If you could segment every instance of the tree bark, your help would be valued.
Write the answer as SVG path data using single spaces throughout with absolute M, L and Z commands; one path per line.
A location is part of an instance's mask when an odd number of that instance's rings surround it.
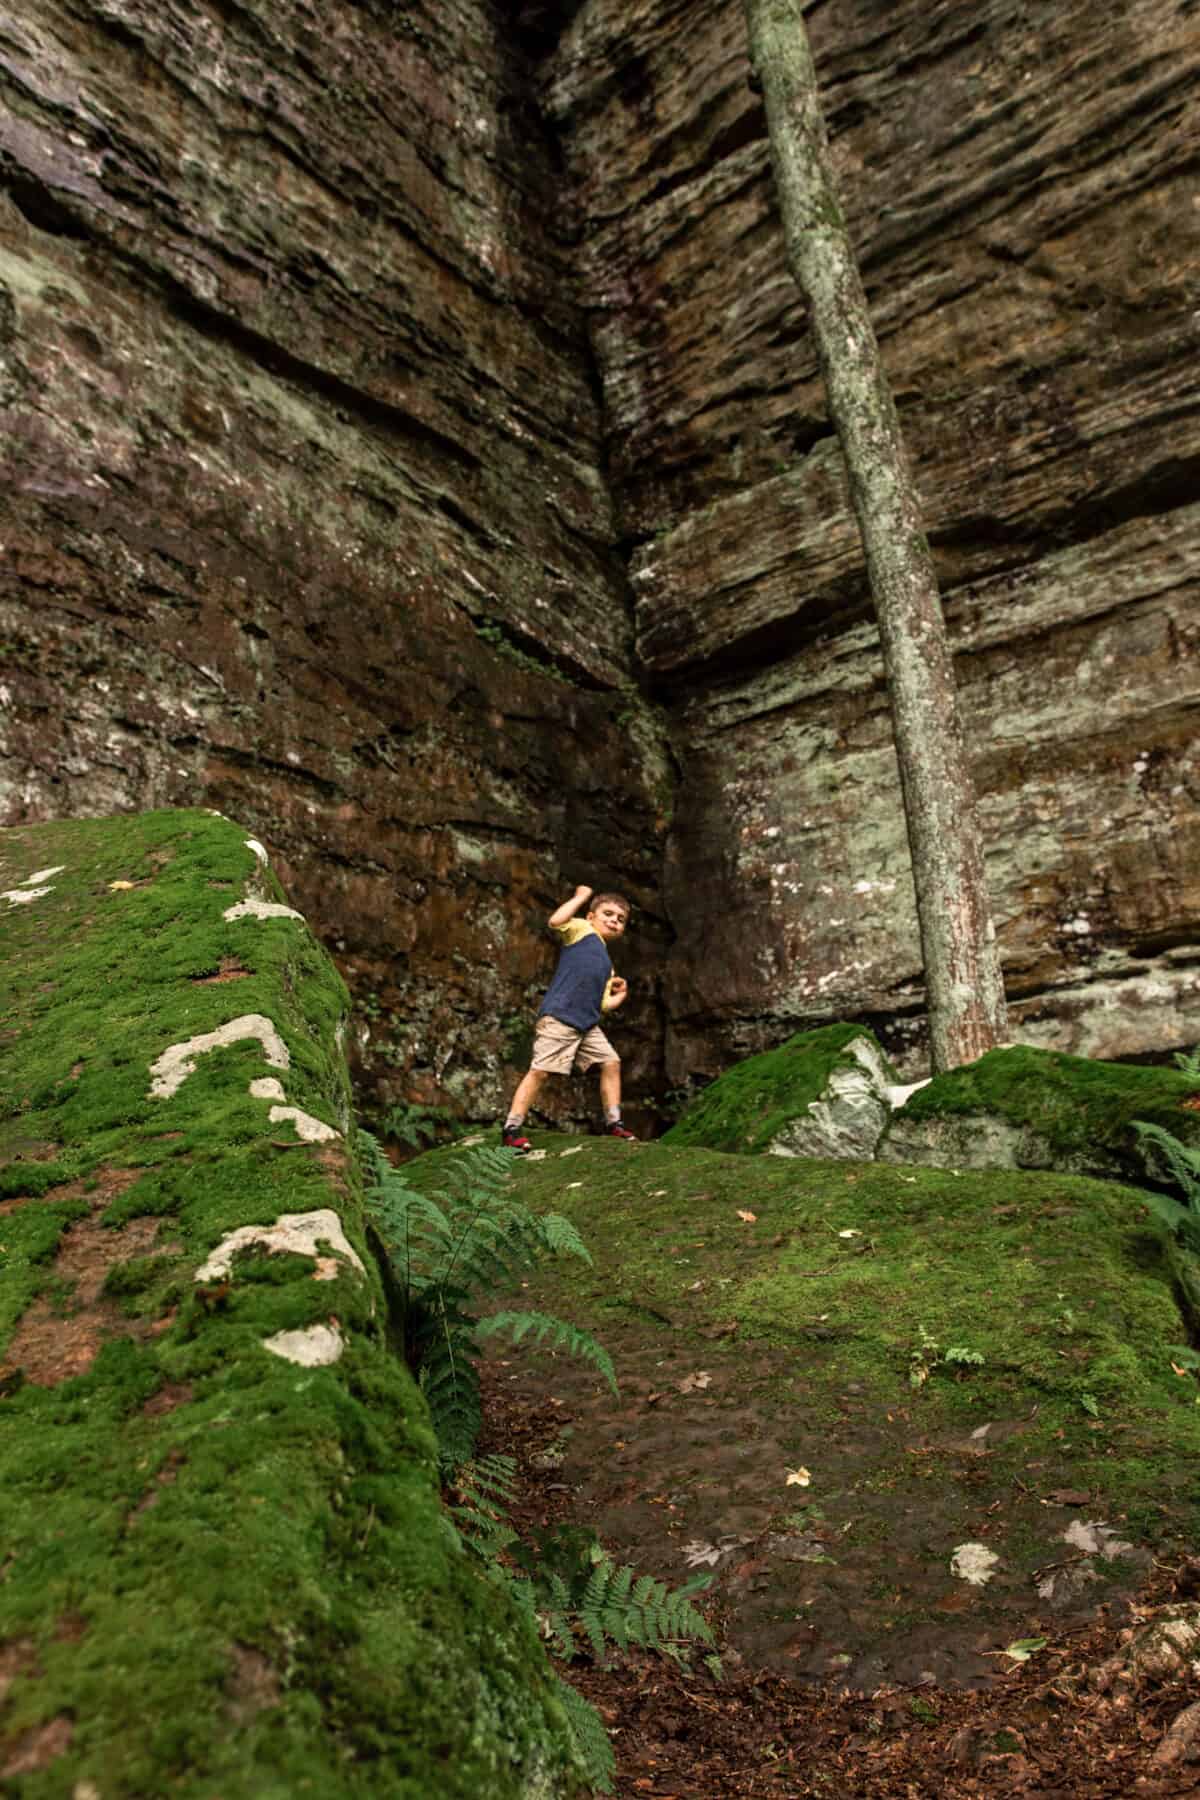
M 933 1071 L 969 1062 L 1008 1036 L 1005 998 L 986 885 L 981 840 L 938 589 L 911 468 L 836 191 L 800 0 L 745 0 L 751 62 L 765 101 L 772 164 L 790 269 L 807 303 L 832 419 L 841 443 L 883 649 L 911 855 L 927 996 Z

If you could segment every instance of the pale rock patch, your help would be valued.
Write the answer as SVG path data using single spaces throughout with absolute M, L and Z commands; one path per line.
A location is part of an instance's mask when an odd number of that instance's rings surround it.
M 268 853 L 260 841 L 252 837 L 245 840 L 245 845 L 264 865 L 268 863 Z
M 287 1099 L 281 1082 L 276 1077 L 264 1077 L 252 1081 L 249 1085 L 249 1093 L 254 1098 L 275 1100 L 283 1102 Z
M 287 1105 L 272 1105 L 268 1115 L 270 1122 L 292 1122 L 298 1135 L 304 1142 L 325 1142 L 339 1137 L 340 1133 L 322 1121 L 296 1107 Z
M 262 1045 L 265 1058 L 272 1066 L 286 1070 L 290 1065 L 290 1055 L 275 1025 L 262 1014 L 241 1015 L 212 1031 L 171 1046 L 151 1065 L 150 1097 L 170 1098 L 195 1069 L 198 1056 L 254 1036 Z
M 853 1160 L 872 1160 L 890 1113 L 887 1074 L 881 1052 L 872 1041 L 864 1037 L 847 1042 L 844 1052 L 858 1066 L 834 1068 L 820 1097 L 808 1104 L 804 1113 L 789 1120 L 767 1145 L 769 1153 L 776 1155 Z
M 339 1330 L 334 1326 L 317 1324 L 307 1328 L 281 1331 L 263 1340 L 263 1347 L 273 1354 L 303 1367 L 319 1367 L 332 1365 L 341 1359 L 345 1346 Z
M 269 902 L 254 898 L 246 898 L 227 908 L 223 914 L 223 918 L 230 923 L 244 917 L 252 917 L 259 920 L 278 918 L 291 918 L 303 922 L 303 915 L 295 909 L 281 903 Z
M 283 1214 L 271 1225 L 250 1225 L 239 1227 L 225 1237 L 193 1275 L 197 1284 L 220 1280 L 230 1274 L 235 1256 L 242 1250 L 258 1246 L 270 1253 L 293 1253 L 311 1257 L 319 1263 L 323 1260 L 318 1247 L 323 1243 L 365 1275 L 364 1264 L 347 1239 L 338 1214 L 329 1207 L 305 1213 Z
M 8 900 L 11 906 L 31 903 L 37 899 L 52 891 L 48 886 L 33 888 L 22 888 L 5 891 L 2 897 Z

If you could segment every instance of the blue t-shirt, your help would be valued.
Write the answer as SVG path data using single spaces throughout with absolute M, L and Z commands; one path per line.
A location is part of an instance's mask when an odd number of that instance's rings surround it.
M 577 1030 L 587 1031 L 597 1024 L 606 1006 L 608 986 L 613 970 L 605 942 L 587 921 L 572 919 L 560 927 L 552 927 L 564 942 L 555 973 L 539 1008 L 539 1016 L 548 1015 Z

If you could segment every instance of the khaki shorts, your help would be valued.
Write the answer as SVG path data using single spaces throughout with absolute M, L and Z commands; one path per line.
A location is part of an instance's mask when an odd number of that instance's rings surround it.
M 618 1061 L 617 1053 L 597 1026 L 583 1032 L 548 1015 L 543 1015 L 537 1020 L 531 1065 L 531 1069 L 552 1073 L 571 1074 L 573 1066 L 583 1071 L 594 1065 Z

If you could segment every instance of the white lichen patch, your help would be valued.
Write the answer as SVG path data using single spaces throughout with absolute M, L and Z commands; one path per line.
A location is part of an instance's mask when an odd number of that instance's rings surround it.
M 230 1274 L 234 1259 L 240 1251 L 258 1247 L 270 1254 L 294 1253 L 311 1257 L 319 1263 L 322 1259 L 319 1246 L 323 1244 L 336 1255 L 343 1258 L 365 1275 L 363 1262 L 347 1239 L 338 1214 L 329 1207 L 305 1213 L 283 1214 L 271 1225 L 249 1225 L 238 1228 L 226 1236 L 194 1275 L 196 1283 L 206 1283 L 223 1279 Z
M 971 1585 L 984 1586 L 992 1577 L 999 1560 L 998 1556 L 985 1545 L 975 1542 L 967 1542 L 957 1547 L 953 1552 L 950 1563 L 950 1571 L 955 1576 Z
M 279 918 L 289 918 L 303 921 L 303 915 L 295 909 L 281 903 L 263 901 L 255 898 L 247 898 L 236 903 L 224 911 L 223 918 L 230 922 L 246 917 L 250 917 L 260 920 Z
M 11 906 L 31 903 L 39 898 L 52 891 L 48 886 L 33 888 L 22 888 L 5 891 L 2 897 L 8 900 Z
M 249 1092 L 252 1097 L 265 1100 L 286 1101 L 286 1095 L 281 1082 L 276 1077 L 264 1077 L 252 1081 L 249 1085 Z
M 174 1094 L 186 1078 L 195 1071 L 197 1058 L 210 1051 L 253 1037 L 261 1042 L 266 1062 L 285 1071 L 290 1065 L 290 1055 L 274 1024 L 263 1015 L 252 1014 L 241 1016 L 212 1031 L 171 1046 L 150 1067 L 151 1078 L 150 1097 L 167 1098 Z
M 27 877 L 21 885 L 43 884 L 56 875 L 64 871 L 66 865 L 57 865 L 37 871 Z
M 895 1110 L 903 1106 L 911 1095 L 927 1085 L 932 1078 L 927 1078 L 906 1086 L 886 1086 L 885 1091 L 891 1108 Z
M 65 864 L 39 870 L 26 877 L 12 889 L 0 893 L 0 898 L 6 899 L 11 906 L 29 904 L 51 892 L 50 879 L 64 870 Z
M 341 1358 L 345 1345 L 337 1326 L 318 1324 L 307 1328 L 281 1331 L 263 1341 L 263 1347 L 273 1354 L 303 1367 L 313 1368 L 334 1364 Z
M 299 1137 L 306 1142 L 323 1142 L 338 1138 L 340 1133 L 328 1125 L 294 1106 L 282 1105 L 272 1105 L 268 1116 L 271 1123 L 291 1121 Z

